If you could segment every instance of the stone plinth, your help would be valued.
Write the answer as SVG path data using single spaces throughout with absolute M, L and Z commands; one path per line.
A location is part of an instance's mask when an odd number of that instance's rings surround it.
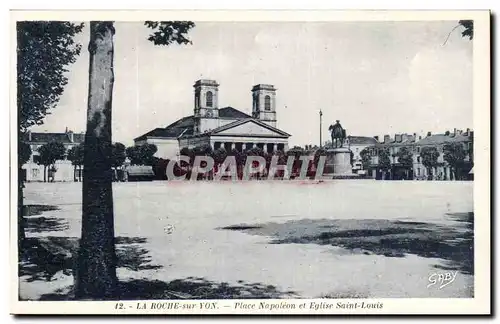
M 352 167 L 350 162 L 351 154 L 350 149 L 343 147 L 339 148 L 335 148 L 327 149 L 326 154 L 327 152 L 325 164 L 324 174 L 330 176 L 330 175 L 334 178 L 347 178 L 354 177 L 357 175 L 352 173 Z

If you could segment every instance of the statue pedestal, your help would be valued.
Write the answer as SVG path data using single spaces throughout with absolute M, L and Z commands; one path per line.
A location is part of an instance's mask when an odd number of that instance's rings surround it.
M 339 148 L 332 148 L 326 150 L 326 158 L 324 171 L 324 175 L 336 179 L 349 178 L 353 178 L 357 177 L 357 174 L 352 173 L 352 167 L 350 161 L 351 155 L 351 151 L 347 148 L 341 147 Z

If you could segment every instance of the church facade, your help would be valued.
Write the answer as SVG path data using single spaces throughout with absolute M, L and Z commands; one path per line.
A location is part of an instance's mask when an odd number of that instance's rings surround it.
M 218 101 L 219 85 L 216 81 L 204 79 L 194 82 L 194 100 L 193 115 L 187 116 L 163 128 L 156 128 L 134 139 L 135 145 L 154 144 L 158 147 L 157 157 L 171 159 L 179 155 L 180 150 L 185 147 L 192 148 L 202 145 L 209 145 L 215 150 L 222 147 L 229 151 L 234 150 L 243 151 L 257 146 L 267 152 L 273 152 L 279 150 L 284 151 L 288 150 L 288 139 L 291 135 L 277 128 L 276 101 L 276 90 L 273 85 L 259 84 L 252 87 L 252 116 L 232 107 L 219 108 Z

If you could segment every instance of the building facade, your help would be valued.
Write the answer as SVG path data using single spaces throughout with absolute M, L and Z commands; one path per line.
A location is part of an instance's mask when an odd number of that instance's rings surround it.
M 252 116 L 232 107 L 219 108 L 218 101 L 219 85 L 215 80 L 197 80 L 194 85 L 194 100 L 193 115 L 182 118 L 164 128 L 156 128 L 134 139 L 135 145 L 150 144 L 155 144 L 158 149 L 156 157 L 171 159 L 179 155 L 180 150 L 185 147 L 190 148 L 203 145 L 210 145 L 214 150 L 222 147 L 229 151 L 233 149 L 241 151 L 255 147 L 259 147 L 268 152 L 280 150 L 284 151 L 288 150 L 288 139 L 291 135 L 277 128 L 276 99 L 276 90 L 273 85 L 259 84 L 252 87 Z
M 38 150 L 41 146 L 50 142 L 59 142 L 63 144 L 66 150 L 66 152 L 73 147 L 83 143 L 85 137 L 84 133 L 77 133 L 67 130 L 62 133 L 40 133 L 28 131 L 21 140 L 23 142 L 29 145 L 32 153 L 28 162 L 22 166 L 25 181 L 44 181 L 44 166 L 36 163 L 39 155 Z M 62 160 L 58 160 L 54 165 L 56 172 L 50 172 L 50 177 L 55 181 L 74 181 L 75 176 L 74 171 L 74 166 L 66 159 Z M 49 177 L 48 171 L 47 173 L 47 181 Z
M 349 148 L 352 153 L 352 172 L 358 174 L 364 174 L 363 169 L 361 153 L 365 148 L 379 144 L 378 143 L 377 138 L 373 137 L 359 136 L 347 136 L 345 143 L 345 146 Z
M 390 135 L 385 135 L 383 141 L 374 145 L 366 147 L 369 157 L 369 166 L 366 168 L 370 177 L 378 179 L 437 180 L 456 180 L 451 167 L 444 158 L 444 148 L 446 144 L 458 143 L 462 146 L 465 153 L 464 168 L 467 174 L 472 168 L 473 160 L 471 155 L 473 144 L 473 132 L 469 129 L 465 131 L 455 130 L 452 132 L 447 132 L 443 134 L 432 134 L 429 132 L 426 137 L 418 136 L 415 132 L 413 135 L 405 134 L 396 134 L 392 139 Z M 421 153 L 424 147 L 435 147 L 439 154 L 437 160 L 436 166 L 429 169 L 423 164 Z M 380 165 L 380 150 L 387 150 L 390 163 L 390 169 L 385 171 L 381 170 Z M 404 165 L 399 161 L 399 154 L 403 147 L 411 153 L 412 166 Z

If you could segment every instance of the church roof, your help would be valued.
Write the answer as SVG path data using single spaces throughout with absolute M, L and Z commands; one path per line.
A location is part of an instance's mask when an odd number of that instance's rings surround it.
M 156 128 L 134 139 L 136 141 L 142 140 L 148 137 L 176 138 L 182 135 L 194 135 L 194 116 L 190 115 L 182 118 L 164 128 Z M 252 118 L 251 116 L 232 107 L 219 108 L 219 118 L 243 119 Z
M 224 108 L 219 109 L 219 117 L 222 118 L 251 118 L 253 117 L 249 115 L 232 107 L 229 106 Z
M 216 134 L 225 130 L 244 124 L 248 122 L 253 122 L 257 124 L 262 127 L 269 129 L 283 136 L 287 137 L 291 136 L 291 135 L 283 131 L 269 125 L 257 119 L 249 117 L 250 118 L 241 119 L 230 123 L 211 130 L 211 131 L 207 132 L 211 134 Z

